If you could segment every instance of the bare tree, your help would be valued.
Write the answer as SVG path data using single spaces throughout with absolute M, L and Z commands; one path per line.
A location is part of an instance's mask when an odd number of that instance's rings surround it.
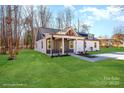
M 123 25 L 119 25 L 119 26 L 114 27 L 113 36 L 112 37 L 114 41 L 113 40 L 113 44 L 117 46 L 118 48 L 122 43 L 123 45 L 124 37 L 124 26 Z
M 1 22 L 1 53 L 4 54 L 6 53 L 6 48 L 5 47 L 6 43 L 5 32 L 5 10 L 4 12 L 5 7 L 3 6 L 1 6 L 1 16 L 2 14 L 1 19 L 2 17 Z
M 78 33 L 80 30 L 80 20 L 78 18 Z
M 0 53 L 2 52 L 2 48 L 1 50 L 2 46 L 2 8 L 0 6 Z
M 38 13 L 40 21 L 40 22 L 41 27 L 45 27 L 43 28 L 48 27 L 49 27 L 49 23 L 52 16 L 52 12 L 51 14 L 50 9 L 49 9 L 45 6 L 42 5 L 38 6 L 39 10 Z
M 9 53 L 9 60 L 13 60 L 14 58 L 13 48 L 13 44 L 12 31 L 12 17 L 11 19 L 12 14 L 11 11 L 12 13 L 11 6 L 9 4 L 7 7 L 8 10 L 7 21 L 8 32 L 7 30 L 8 34 L 8 39 Z
M 123 25 L 119 25 L 115 27 L 114 28 L 113 34 L 124 34 L 124 26 Z
M 22 19 L 21 12 L 22 6 L 14 6 L 14 16 L 15 14 L 14 21 L 14 31 L 15 35 L 13 36 L 15 36 L 15 40 L 14 44 L 15 48 L 15 54 L 18 54 L 19 50 L 19 46 L 21 34 L 23 29 L 22 24 Z
M 64 20 L 65 22 L 64 13 L 63 12 L 59 12 L 57 15 L 56 20 L 58 30 L 59 29 L 64 29 Z
M 74 18 L 74 14 L 72 10 L 70 9 L 72 8 L 67 7 L 67 9 L 66 7 L 64 11 L 65 13 L 65 21 L 66 27 L 68 27 L 72 26 L 72 19 Z
M 24 13 L 25 17 L 25 21 L 24 19 L 25 23 L 24 21 L 24 27 L 27 32 L 28 30 L 28 33 L 31 33 L 32 42 L 31 43 L 31 47 L 29 47 L 33 49 L 34 47 L 34 7 L 32 6 L 28 6 L 24 9 L 26 10 L 24 11 L 28 13 Z
M 81 26 L 81 32 L 89 33 L 89 30 L 91 26 L 88 25 L 84 23 L 82 23 Z
M 21 12 L 21 6 L 13 6 L 10 5 L 6 6 L 1 6 L 1 15 L 2 15 L 0 20 L 2 25 L 1 26 L 1 42 L 2 52 L 6 53 L 6 51 L 9 55 L 9 58 L 10 60 L 15 59 L 16 55 L 17 51 L 18 53 L 19 45 L 19 37 L 22 35 L 20 35 L 22 31 L 21 32 L 20 26 L 21 28 L 20 21 L 21 17 L 20 14 L 21 16 L 20 10 Z

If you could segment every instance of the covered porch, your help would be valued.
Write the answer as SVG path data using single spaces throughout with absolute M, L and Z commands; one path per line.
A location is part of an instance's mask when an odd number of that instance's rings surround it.
M 74 50 L 76 49 L 76 45 L 75 47 L 77 40 L 84 40 L 84 38 L 83 37 L 75 36 L 60 35 L 48 35 L 46 38 L 46 54 L 50 55 L 51 56 L 67 55 L 69 55 L 70 53 L 74 53 Z

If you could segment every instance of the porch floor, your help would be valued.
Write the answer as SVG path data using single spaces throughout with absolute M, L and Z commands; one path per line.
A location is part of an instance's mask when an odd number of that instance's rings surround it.
M 46 54 L 51 57 L 54 56 L 52 57 L 57 56 L 62 56 L 71 55 L 71 53 L 64 53 L 66 54 L 58 53 L 55 53 L 51 54 Z

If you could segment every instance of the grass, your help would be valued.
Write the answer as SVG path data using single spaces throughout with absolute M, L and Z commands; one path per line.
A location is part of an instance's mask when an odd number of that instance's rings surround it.
M 98 51 L 88 52 L 91 54 L 95 54 L 104 53 L 117 52 L 124 52 L 124 48 L 123 47 L 121 48 L 117 48 L 111 47 L 109 48 L 102 48 Z
M 57 57 L 51 58 L 41 53 L 31 50 L 22 50 L 17 57 L 17 59 L 13 61 L 8 61 L 6 55 L 0 55 L 0 87 L 33 87 L 52 88 L 75 88 L 94 87 L 124 87 L 124 61 L 119 60 L 115 60 L 111 59 L 97 62 L 94 63 L 81 60 L 77 58 L 75 58 L 71 56 Z

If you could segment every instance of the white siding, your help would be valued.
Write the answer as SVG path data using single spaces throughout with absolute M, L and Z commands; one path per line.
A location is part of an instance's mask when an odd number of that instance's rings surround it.
M 83 44 L 84 46 L 84 41 L 82 40 L 77 40 L 77 43 L 75 39 L 74 44 L 74 53 L 78 54 L 78 52 L 80 52 L 84 51 L 84 47 Z
M 85 40 L 86 44 L 86 45 L 85 51 L 91 51 L 91 46 L 93 50 L 94 51 L 99 50 L 99 41 L 96 41 Z M 78 54 L 79 52 L 83 52 L 84 50 L 84 40 L 76 40 L 78 41 L 74 40 L 73 45 L 74 43 L 74 53 Z M 36 46 L 35 44 L 35 50 L 43 53 L 46 53 L 46 39 L 41 39 L 43 40 L 36 41 L 37 47 Z M 94 45 L 95 43 L 95 41 L 96 43 L 96 49 Z M 43 44 L 43 48 L 42 49 L 42 44 Z M 42 42 L 43 42 L 43 43 L 42 43 Z
M 99 41 L 90 41 L 90 40 L 86 40 L 85 42 L 86 42 L 86 48 L 85 49 L 86 51 L 91 51 L 92 50 L 93 51 L 99 50 Z M 96 47 L 95 47 L 95 43 L 96 43 Z M 91 47 L 93 48 L 91 49 Z M 93 49 L 93 50 L 92 49 Z
M 86 51 L 91 51 L 91 46 L 93 50 L 92 51 L 100 50 L 99 49 L 99 41 L 95 41 L 85 40 L 86 44 L 85 52 Z M 74 44 L 74 53 L 78 54 L 79 52 L 83 52 L 84 50 L 84 40 L 77 40 L 77 43 L 75 39 Z M 94 44 L 96 43 L 96 49 L 94 45 Z
M 41 40 L 36 41 L 35 48 L 35 50 L 43 53 L 46 53 L 46 39 L 41 39 Z M 44 44 L 42 45 L 42 44 Z M 43 46 L 43 47 L 42 47 Z

